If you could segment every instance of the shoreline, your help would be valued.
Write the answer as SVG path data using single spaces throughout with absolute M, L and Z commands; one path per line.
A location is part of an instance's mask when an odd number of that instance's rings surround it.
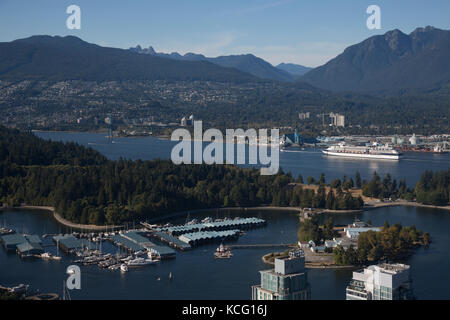
M 104 226 L 85 224 L 79 224 L 71 222 L 67 220 L 62 217 L 56 212 L 54 207 L 48 206 L 40 206 L 25 205 L 17 207 L 4 207 L 0 208 L 1 211 L 8 210 L 8 209 L 15 210 L 23 209 L 28 210 L 38 210 L 47 211 L 51 213 L 56 221 L 64 226 L 76 229 L 83 230 L 100 231 L 115 230 L 123 228 L 123 226 Z
M 258 206 L 256 207 L 231 207 L 211 208 L 187 210 L 171 213 L 167 215 L 150 218 L 145 222 L 153 223 L 182 216 L 184 215 L 208 212 L 241 211 L 285 211 L 298 213 L 302 212 L 303 208 L 297 207 Z M 56 221 L 65 226 L 77 229 L 84 230 L 104 231 L 105 230 L 115 230 L 123 228 L 123 225 L 115 226 L 109 226 L 85 224 L 77 224 L 65 219 L 58 214 L 52 206 L 38 206 L 24 205 L 17 207 L 1 207 L 0 210 L 11 209 L 45 210 L 51 212 Z M 331 213 L 335 214 L 340 213 L 361 213 L 365 211 L 386 207 L 402 206 L 419 207 L 446 210 L 450 211 L 450 206 L 439 206 L 427 205 L 410 201 L 399 201 L 395 202 L 387 202 L 367 203 L 362 209 L 352 210 L 338 210 L 322 209 L 316 214 Z

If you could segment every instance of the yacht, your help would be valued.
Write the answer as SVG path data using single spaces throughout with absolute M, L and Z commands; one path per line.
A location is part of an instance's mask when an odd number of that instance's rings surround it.
M 155 264 L 157 263 L 157 261 L 149 259 L 140 258 L 136 258 L 136 259 L 131 260 L 127 262 L 128 267 L 136 267 L 148 265 Z

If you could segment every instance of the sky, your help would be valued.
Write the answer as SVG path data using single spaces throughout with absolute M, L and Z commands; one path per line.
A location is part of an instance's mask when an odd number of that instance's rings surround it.
M 0 0 L 0 43 L 34 35 L 74 35 L 86 41 L 108 47 L 128 48 L 139 44 L 143 47 L 153 46 L 157 52 L 201 53 L 210 57 L 223 55 L 252 53 L 275 65 L 282 62 L 299 64 L 311 67 L 322 65 L 339 54 L 348 46 L 359 42 L 371 36 L 384 33 L 396 28 L 406 33 L 412 32 L 415 28 L 430 25 L 443 29 L 450 29 L 450 0 L 444 0 L 270 0 L 119 0 Z M 81 30 L 69 30 L 66 26 L 67 15 L 66 10 L 69 5 L 78 5 L 81 10 Z M 369 30 L 365 24 L 369 16 L 366 12 L 367 7 L 374 4 L 381 8 L 381 30 Z

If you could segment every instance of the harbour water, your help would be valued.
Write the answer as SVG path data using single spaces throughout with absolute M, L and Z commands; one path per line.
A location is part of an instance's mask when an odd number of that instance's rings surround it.
M 213 256 L 217 244 L 198 247 L 188 252 L 178 253 L 176 259 L 164 261 L 157 265 L 148 266 L 125 273 L 100 269 L 96 266 L 81 267 L 82 275 L 82 290 L 71 290 L 72 299 L 251 299 L 250 286 L 259 282 L 259 271 L 270 267 L 262 263 L 261 256 L 275 249 L 235 249 L 232 258 L 215 260 Z M 429 249 L 419 248 L 407 262 L 411 264 L 414 289 L 417 299 L 450 299 L 450 258 L 448 246 L 450 242 L 450 215 L 448 211 L 409 207 L 391 207 L 368 211 L 356 215 L 361 220 L 371 220 L 374 225 L 382 225 L 386 219 L 391 224 L 400 222 L 404 225 L 415 224 L 417 228 L 430 233 L 433 241 Z M 280 164 L 283 169 L 297 175 L 300 171 L 304 177 L 309 176 L 317 177 L 323 171 L 329 180 L 333 177 L 352 176 L 357 169 L 363 177 L 369 177 L 375 168 L 381 175 L 388 171 L 395 177 L 405 177 L 410 185 L 427 169 L 448 169 L 450 162 L 449 155 L 409 154 L 399 162 L 365 162 L 326 158 L 313 149 L 302 152 L 283 152 L 280 156 Z M 61 293 L 63 280 L 67 278 L 65 268 L 76 258 L 63 255 L 63 261 L 22 260 L 15 254 L 9 254 L 0 249 L 0 285 L 9 286 L 25 283 L 44 292 Z M 95 148 L 111 159 L 125 158 L 138 159 L 168 158 L 174 142 L 152 138 L 119 138 L 112 144 L 107 143 L 104 135 L 85 133 L 42 133 L 38 136 L 57 140 L 74 141 Z M 239 217 L 256 216 L 267 221 L 267 227 L 249 230 L 237 240 L 237 244 L 282 243 L 295 243 L 297 239 L 298 217 L 293 213 L 282 211 L 262 211 L 258 212 L 239 212 Z M 68 232 L 72 231 L 58 224 L 47 212 L 14 210 L 0 212 L 0 223 L 21 232 L 41 234 Z M 308 274 L 313 299 L 345 299 L 345 286 L 351 278 L 351 270 L 323 269 L 311 269 Z M 333 215 L 337 224 L 351 223 L 355 219 L 355 214 L 340 213 Z M 221 218 L 225 216 L 232 217 L 238 213 L 217 213 L 190 215 L 191 219 L 209 216 Z M 115 253 L 117 249 L 105 241 L 102 248 L 108 252 Z M 47 247 L 51 253 L 56 253 L 56 247 Z M 180 218 L 177 222 L 184 222 L 185 218 Z M 169 273 L 174 276 L 169 282 Z
M 265 248 L 257 249 L 234 249 L 232 259 L 214 259 L 213 254 L 218 244 L 212 244 L 199 247 L 182 253 L 178 252 L 175 259 L 165 260 L 158 264 L 132 270 L 126 273 L 101 269 L 96 266 L 81 266 L 82 278 L 82 289 L 70 291 L 72 299 L 251 299 L 250 286 L 259 282 L 259 270 L 271 268 L 260 261 L 263 255 L 276 249 Z M 417 299 L 450 299 L 450 257 L 448 253 L 450 215 L 440 210 L 408 207 L 392 207 L 368 211 L 356 216 L 360 219 L 366 221 L 370 219 L 374 225 L 382 225 L 386 219 L 391 223 L 401 222 L 405 225 L 415 224 L 419 229 L 430 232 L 433 243 L 428 249 L 419 248 L 407 262 L 411 264 L 414 289 Z M 65 268 L 77 258 L 62 254 L 63 261 L 22 260 L 14 253 L 8 253 L 0 249 L 0 285 L 9 286 L 25 283 L 44 292 L 52 292 L 61 293 L 63 280 L 67 278 Z M 267 227 L 249 230 L 234 243 L 239 244 L 283 243 L 295 243 L 297 235 L 298 217 L 293 213 L 282 211 L 262 211 L 258 213 L 253 212 L 239 213 L 239 216 L 256 216 L 267 220 Z M 36 234 L 67 232 L 72 231 L 61 226 L 47 212 L 14 210 L 0 213 L 0 221 L 17 230 Z M 310 269 L 308 274 L 313 299 L 345 299 L 345 288 L 351 277 L 351 270 L 327 269 Z M 339 224 L 350 223 L 355 219 L 355 214 L 334 214 L 335 222 Z M 104 252 L 114 253 L 118 250 L 108 242 L 102 242 Z M 45 248 L 56 255 L 55 246 Z M 204 213 L 195 217 L 202 218 L 208 214 Z M 169 272 L 174 278 L 169 282 Z M 44 242 L 51 242 L 47 237 Z
M 450 166 L 450 153 L 444 154 L 439 154 L 420 152 L 406 152 L 400 161 L 384 160 L 342 158 L 326 156 L 318 149 L 311 149 L 301 150 L 293 148 L 280 153 L 280 167 L 286 172 L 291 172 L 295 177 L 300 173 L 306 181 L 307 176 L 318 178 L 323 172 L 328 182 L 333 178 L 354 177 L 356 170 L 360 172 L 362 179 L 370 179 L 374 171 L 383 176 L 387 173 L 398 179 L 405 179 L 411 188 L 425 170 L 447 170 Z M 169 159 L 173 147 L 178 142 L 150 137 L 138 137 L 114 138 L 113 143 L 108 142 L 104 134 L 98 133 L 47 132 L 35 132 L 38 137 L 59 141 L 74 141 L 97 150 L 109 158 L 115 160 L 121 157 L 125 159 L 141 159 L 146 160 L 158 158 Z

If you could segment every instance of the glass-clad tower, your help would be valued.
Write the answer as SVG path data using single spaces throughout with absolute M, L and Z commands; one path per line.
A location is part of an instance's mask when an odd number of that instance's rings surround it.
M 310 299 L 310 289 L 307 280 L 307 272 L 305 269 L 305 261 L 304 252 L 301 250 L 297 250 L 289 253 L 289 256 L 275 259 L 275 268 L 271 270 L 266 270 L 260 271 L 261 277 L 261 284 L 259 285 L 252 286 L 252 300 L 305 300 Z

